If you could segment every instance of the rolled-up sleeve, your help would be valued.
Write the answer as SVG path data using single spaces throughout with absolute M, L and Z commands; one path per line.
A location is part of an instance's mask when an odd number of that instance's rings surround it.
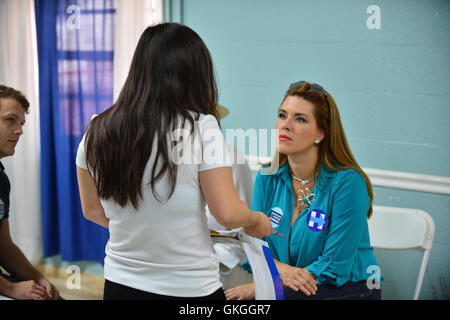
M 333 198 L 332 211 L 329 217 L 329 229 L 327 238 L 321 255 L 312 263 L 305 267 L 308 271 L 316 276 L 319 284 L 333 284 L 339 287 L 347 282 L 351 271 L 365 226 L 370 202 L 365 181 L 360 174 L 353 170 L 347 170 L 345 176 L 335 188 Z

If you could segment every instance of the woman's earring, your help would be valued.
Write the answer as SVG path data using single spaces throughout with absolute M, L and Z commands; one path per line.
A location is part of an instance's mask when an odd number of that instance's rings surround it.
M 316 138 L 314 142 L 317 144 L 321 143 L 320 142 L 319 138 Z

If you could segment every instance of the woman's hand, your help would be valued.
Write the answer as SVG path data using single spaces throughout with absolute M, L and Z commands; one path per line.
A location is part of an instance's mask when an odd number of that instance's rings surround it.
M 301 291 L 308 296 L 317 294 L 317 283 L 313 275 L 308 272 L 305 268 L 299 268 L 290 266 L 276 261 L 277 265 L 283 285 L 288 287 L 295 291 Z M 226 300 L 251 300 L 255 298 L 255 290 L 254 283 L 250 283 L 246 284 L 240 285 L 225 291 Z
M 225 295 L 227 300 L 253 300 L 255 297 L 255 290 L 254 283 L 246 283 L 248 284 L 239 285 L 233 288 L 229 289 L 225 291 Z
M 285 271 L 283 276 L 280 276 L 284 285 L 290 288 L 295 291 L 301 290 L 304 294 L 308 296 L 316 294 L 317 290 L 317 282 L 312 274 L 311 274 L 304 268 L 291 267 L 286 273 Z

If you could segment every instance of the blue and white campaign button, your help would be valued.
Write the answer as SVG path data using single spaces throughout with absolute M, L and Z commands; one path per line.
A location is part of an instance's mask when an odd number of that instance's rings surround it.
M 326 215 L 324 211 L 317 209 L 315 209 L 310 211 L 307 217 L 307 224 L 308 228 L 315 232 L 319 232 L 323 230 L 324 230 L 328 223 Z
M 269 216 L 273 229 L 274 228 L 278 227 L 281 222 L 283 214 L 283 213 L 282 209 L 278 207 L 275 207 L 271 209 Z

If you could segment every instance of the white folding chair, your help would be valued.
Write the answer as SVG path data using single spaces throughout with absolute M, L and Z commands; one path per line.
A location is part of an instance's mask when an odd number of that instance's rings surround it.
M 423 257 L 413 297 L 413 300 L 418 300 L 421 289 L 435 234 L 435 224 L 430 214 L 422 210 L 381 206 L 373 206 L 373 213 L 371 217 L 368 221 L 371 244 L 374 248 L 400 250 L 415 249 L 424 251 Z

